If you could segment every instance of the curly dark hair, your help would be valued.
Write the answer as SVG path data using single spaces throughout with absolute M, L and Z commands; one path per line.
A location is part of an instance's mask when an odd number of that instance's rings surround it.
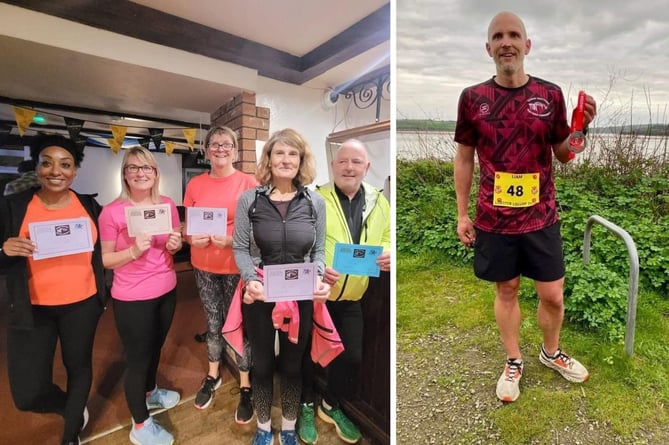
M 79 150 L 74 142 L 70 139 L 58 134 L 40 134 L 32 139 L 30 146 L 30 151 L 31 157 L 36 163 L 42 150 L 48 147 L 53 146 L 61 147 L 71 153 L 74 159 L 76 168 L 79 168 L 84 156 L 83 150 Z

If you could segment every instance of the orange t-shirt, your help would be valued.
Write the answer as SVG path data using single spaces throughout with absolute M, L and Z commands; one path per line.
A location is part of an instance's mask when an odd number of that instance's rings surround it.
M 28 256 L 29 291 L 32 304 L 51 306 L 69 304 L 85 300 L 97 292 L 95 277 L 91 262 L 93 252 L 85 252 L 69 255 L 35 260 Z M 36 193 L 28 206 L 18 236 L 30 238 L 28 223 L 51 221 L 84 217 L 89 218 L 93 242 L 97 241 L 98 234 L 94 222 L 90 220 L 90 216 L 74 193 L 70 191 L 71 201 L 68 206 L 60 209 L 46 209 Z
M 221 178 L 212 178 L 208 172 L 192 178 L 187 185 L 183 201 L 184 207 L 202 207 L 227 208 L 227 235 L 232 236 L 238 197 L 245 191 L 255 187 L 257 183 L 254 177 L 236 170 L 232 175 Z M 232 248 L 218 249 L 212 244 L 205 248 L 190 248 L 191 264 L 198 269 L 215 274 L 238 274 L 239 272 L 235 263 Z

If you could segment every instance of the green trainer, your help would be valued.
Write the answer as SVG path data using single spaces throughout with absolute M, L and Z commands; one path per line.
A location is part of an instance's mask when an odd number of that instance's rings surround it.
M 353 424 L 339 408 L 326 409 L 321 403 L 318 410 L 318 414 L 321 419 L 327 422 L 335 425 L 335 428 L 338 435 L 343 441 L 353 444 L 357 443 L 361 438 L 361 434 L 357 427 Z
M 315 445 L 318 438 L 318 433 L 315 426 L 315 420 L 314 403 L 303 403 L 301 406 L 300 414 L 298 418 L 298 435 L 302 442 L 308 445 Z

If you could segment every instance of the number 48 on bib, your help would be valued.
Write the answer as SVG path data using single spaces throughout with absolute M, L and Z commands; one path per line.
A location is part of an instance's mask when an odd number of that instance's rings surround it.
M 493 200 L 493 205 L 503 207 L 512 207 L 516 208 L 533 206 L 539 202 L 539 173 L 525 173 L 521 174 L 502 172 L 496 172 L 495 176 Z

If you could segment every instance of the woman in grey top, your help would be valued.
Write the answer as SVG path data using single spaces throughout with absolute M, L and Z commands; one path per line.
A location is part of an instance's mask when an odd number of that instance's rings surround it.
M 303 137 L 291 128 L 273 134 L 264 147 L 256 174 L 260 186 L 243 193 L 239 200 L 235 217 L 233 243 L 235 261 L 246 284 L 243 300 L 243 320 L 253 356 L 252 382 L 253 400 L 257 416 L 258 427 L 253 445 L 271 445 L 273 441 L 270 414 L 272 399 L 275 362 L 280 375 L 282 419 L 280 441 L 284 445 L 298 445 L 295 426 L 299 408 L 301 391 L 301 361 L 307 347 L 312 324 L 313 300 L 292 301 L 292 307 L 299 315 L 299 328 L 297 339 L 289 339 L 288 333 L 278 330 L 280 353 L 275 359 L 274 344 L 276 330 L 272 319 L 275 303 L 266 302 L 262 280 L 256 269 L 268 265 L 314 262 L 319 276 L 317 288 L 314 292 L 314 301 L 326 302 L 331 288 L 321 280 L 324 270 L 325 208 L 323 198 L 304 187 L 315 179 L 315 168 L 312 152 Z

